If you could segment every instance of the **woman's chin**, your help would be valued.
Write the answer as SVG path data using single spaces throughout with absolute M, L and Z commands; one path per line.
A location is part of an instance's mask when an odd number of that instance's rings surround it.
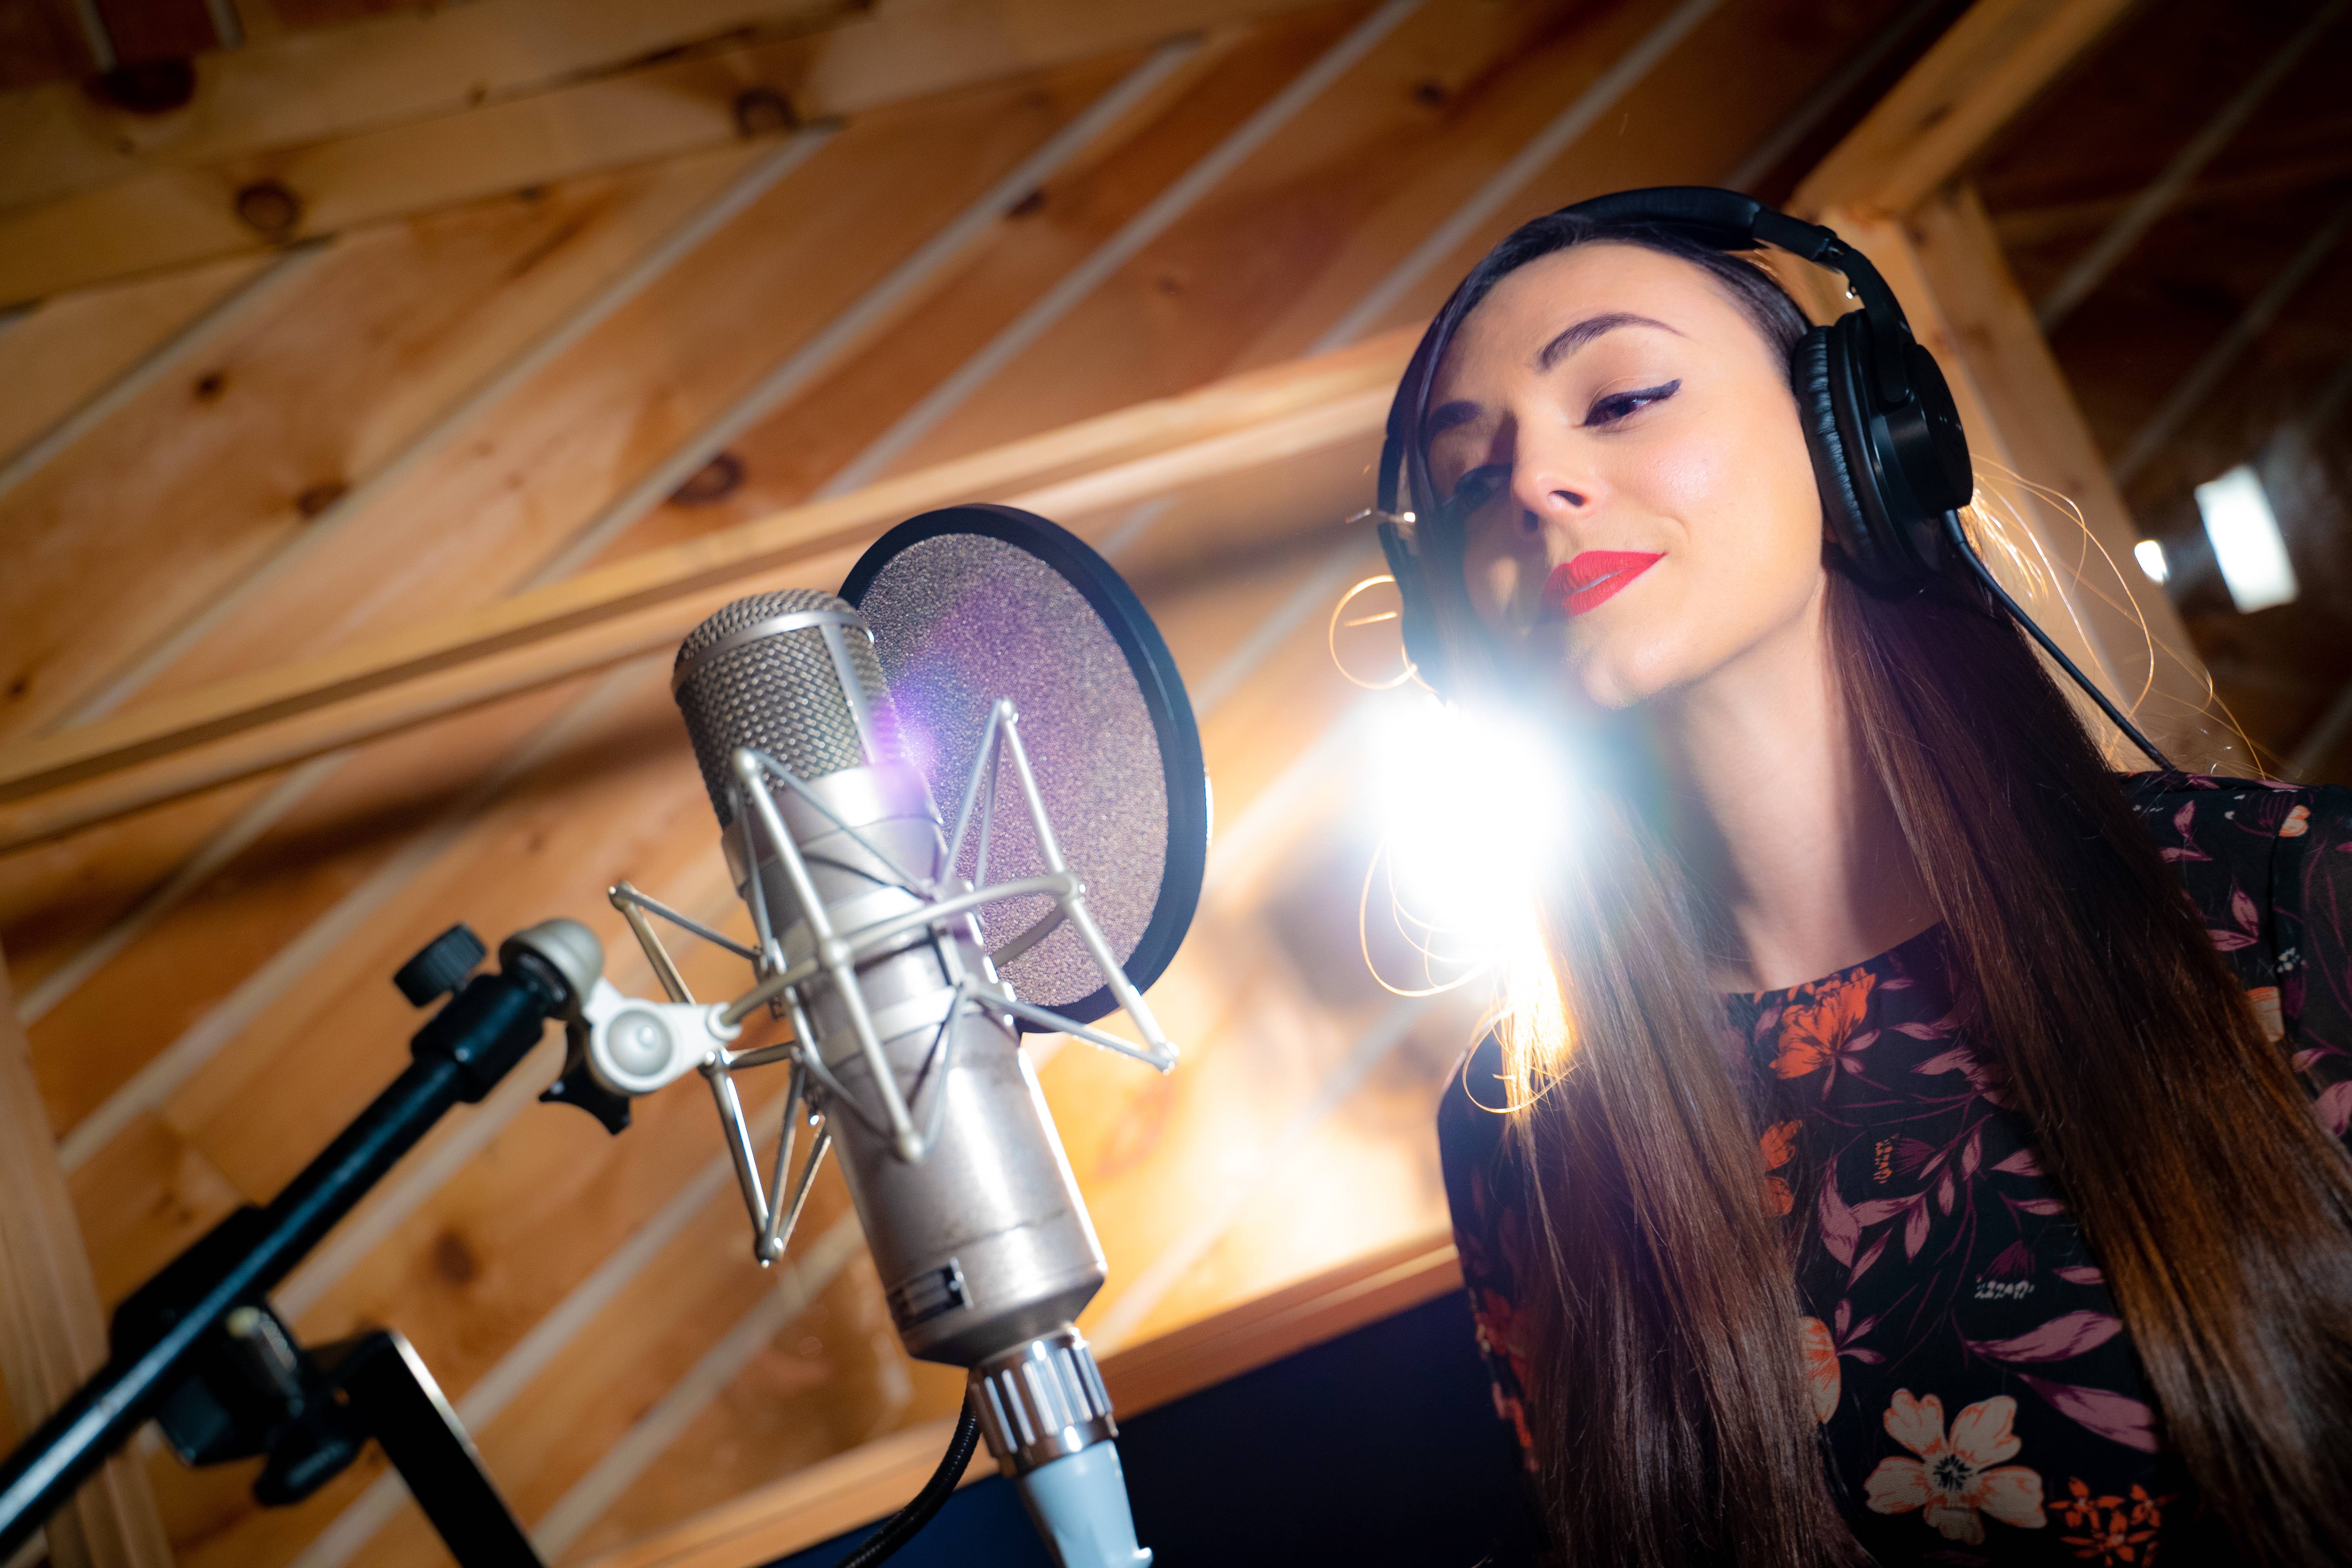
M 1532 683 L 1546 690 L 1568 712 L 1621 711 L 1637 705 L 1654 693 L 1656 687 L 1637 662 L 1612 656 L 1615 651 L 1606 647 L 1580 647 L 1562 628 L 1538 635 L 1530 649 L 1529 672 Z
M 1675 637 L 1659 635 L 1602 635 L 1600 627 L 1548 620 L 1525 632 L 1507 663 L 1514 668 L 1513 683 L 1530 696 L 1539 693 L 1567 715 L 1619 712 L 1634 708 L 1673 687 L 1683 676 Z M 1622 634 L 1633 628 L 1611 628 Z
M 1620 712 L 1638 706 L 1656 694 L 1657 687 L 1638 678 L 1636 673 L 1606 664 L 1594 664 L 1574 673 L 1572 679 L 1575 697 L 1588 706 L 1612 712 Z
M 1549 666 L 1549 680 L 1564 700 L 1576 707 L 1619 712 L 1638 706 L 1671 684 L 1671 673 L 1659 667 L 1670 663 L 1656 638 L 1603 635 L 1601 627 L 1551 626 L 1538 634 L 1538 654 Z

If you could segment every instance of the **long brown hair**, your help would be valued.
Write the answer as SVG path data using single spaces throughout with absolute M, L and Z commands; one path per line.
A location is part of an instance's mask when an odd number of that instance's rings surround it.
M 2240 1561 L 2281 1565 L 2340 1561 L 2352 1537 L 2352 1163 L 2319 1124 L 2078 719 L 2025 639 L 1958 568 L 1899 595 L 1867 589 L 1832 563 L 1826 627 L 1850 731 L 1887 796 L 1943 924 L 1971 1036 L 2007 1076 L 2130 1329 L 2165 1434 Z M 1506 1074 L 1520 1086 L 1511 1130 L 1528 1173 L 1538 1243 L 1527 1310 L 1536 1328 L 1532 1433 L 1549 1521 L 1573 1568 L 1601 1563 L 1802 1565 L 1865 1561 L 1832 1502 L 1800 1367 L 1792 1258 L 1759 1189 L 1756 1133 L 1705 962 L 1709 918 L 1629 747 L 1601 772 L 1577 851 L 1553 880 L 1540 912 L 1563 1030 L 1505 1029 Z M 1555 216 L 1527 226 L 1497 247 L 1450 300 L 1413 371 L 1423 395 L 1450 332 L 1500 277 L 1542 254 L 1593 240 L 1639 245 L 1704 267 L 1783 352 L 1807 323 L 1761 268 L 1668 232 Z M 1445 538 L 1419 429 L 1406 430 L 1407 468 L 1424 522 L 1421 558 L 1453 679 L 1472 690 L 1499 679 L 1459 582 L 1459 540 Z

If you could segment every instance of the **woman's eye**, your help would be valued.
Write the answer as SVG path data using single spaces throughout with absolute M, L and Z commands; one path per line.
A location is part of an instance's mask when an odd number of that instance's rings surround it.
M 1613 394 L 1597 400 L 1591 407 L 1584 422 L 1587 427 L 1610 424 L 1624 418 L 1644 407 L 1670 397 L 1679 389 L 1679 379 L 1652 387 Z
M 1462 477 L 1455 485 L 1448 503 L 1458 514 L 1465 516 L 1479 510 L 1494 496 L 1504 482 L 1503 470 L 1493 467 L 1473 469 Z

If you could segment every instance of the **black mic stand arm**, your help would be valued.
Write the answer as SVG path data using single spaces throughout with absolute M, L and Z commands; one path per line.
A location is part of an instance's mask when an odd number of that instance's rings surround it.
M 0 1562 L 5 1562 L 147 1418 L 156 1418 L 181 1458 L 194 1465 L 268 1454 L 255 1493 L 265 1505 L 299 1501 L 355 1459 L 368 1436 L 377 1437 L 465 1568 L 536 1568 L 540 1559 L 486 1476 L 457 1419 L 405 1339 L 385 1331 L 305 1352 L 269 1308 L 266 1296 L 454 1104 L 479 1102 L 539 1042 L 548 1019 L 573 1015 L 602 973 L 602 947 L 584 925 L 554 920 L 510 936 L 499 950 L 500 972 L 467 976 L 485 952 L 472 931 L 455 926 L 404 966 L 394 982 L 420 1007 L 450 992 L 454 996 L 412 1039 L 413 1062 L 266 1207 L 242 1206 L 122 1303 L 112 1317 L 110 1360 L 0 1464 Z

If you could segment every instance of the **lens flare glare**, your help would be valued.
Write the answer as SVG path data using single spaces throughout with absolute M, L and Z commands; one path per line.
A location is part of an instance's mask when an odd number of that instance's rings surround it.
M 1381 841 L 1365 888 L 1366 953 L 1376 975 L 1392 990 L 1425 994 L 1510 968 L 1529 949 L 1543 877 L 1567 847 L 1574 795 L 1555 739 L 1539 725 L 1515 716 L 1444 705 L 1424 693 L 1400 691 L 1380 704 L 1370 735 L 1370 799 Z M 1418 973 L 1399 975 L 1377 949 L 1404 948 Z

